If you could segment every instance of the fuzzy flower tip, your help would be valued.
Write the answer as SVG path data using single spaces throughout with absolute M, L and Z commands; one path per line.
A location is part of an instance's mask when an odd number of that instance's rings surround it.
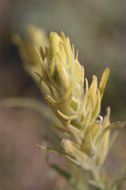
M 18 46 L 19 53 L 22 59 L 24 64 L 23 63 L 24 68 L 33 78 L 33 79 L 37 80 L 38 79 L 38 75 L 37 77 L 36 73 L 40 73 L 41 69 L 40 61 L 38 56 L 36 56 L 35 49 L 35 48 L 39 48 L 40 46 L 44 49 L 48 44 L 48 40 L 46 34 L 44 30 L 37 28 L 31 25 L 29 25 L 27 29 L 26 33 L 23 40 L 18 34 L 13 35 L 12 39 L 14 43 L 14 44 Z
M 105 117 L 100 116 L 101 104 L 102 99 L 108 78 L 110 69 L 106 68 L 102 75 L 100 82 L 98 84 L 97 76 L 93 75 L 91 84 L 89 85 L 88 81 L 85 77 L 84 67 L 79 63 L 78 58 L 78 53 L 75 53 L 74 46 L 70 44 L 70 39 L 61 31 L 60 35 L 55 32 L 51 32 L 49 38 L 49 42 L 48 47 L 45 48 L 36 46 L 34 49 L 32 56 L 34 55 L 35 60 L 37 60 L 37 65 L 39 65 L 39 70 L 37 74 L 40 80 L 39 81 L 40 87 L 48 104 L 61 123 L 59 125 L 57 128 L 63 132 L 65 137 L 61 140 L 61 144 L 67 156 L 71 161 L 80 166 L 84 169 L 90 170 L 92 167 L 101 166 L 105 159 L 108 151 L 109 145 L 110 127 L 111 129 L 110 118 L 110 108 L 107 108 L 106 115 Z

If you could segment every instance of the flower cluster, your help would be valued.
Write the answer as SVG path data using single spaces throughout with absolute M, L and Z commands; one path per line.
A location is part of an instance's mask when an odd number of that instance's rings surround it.
M 102 117 L 100 114 L 102 98 L 109 74 L 109 70 L 110 69 L 106 68 L 103 74 L 99 83 L 98 84 L 97 76 L 93 75 L 91 84 L 89 85 L 88 81 L 85 77 L 84 67 L 79 63 L 78 58 L 78 53 L 75 53 L 74 46 L 70 44 L 69 38 L 65 36 L 62 31 L 59 35 L 55 32 L 50 32 L 48 47 L 42 46 L 44 44 L 40 44 L 41 40 L 37 44 L 34 42 L 34 47 L 28 44 L 20 39 L 19 47 L 21 53 L 25 59 L 25 61 L 27 57 L 27 68 L 34 77 L 36 72 L 37 81 L 39 84 L 43 94 L 49 106 L 60 122 L 57 127 L 64 135 L 61 140 L 61 144 L 63 149 L 69 160 L 70 160 L 84 169 L 90 170 L 94 167 L 100 167 L 103 163 L 106 157 L 108 150 L 109 146 L 110 126 L 110 108 L 107 108 L 106 116 Z M 31 71 L 31 68 L 35 68 Z M 35 34 L 37 35 L 37 31 Z

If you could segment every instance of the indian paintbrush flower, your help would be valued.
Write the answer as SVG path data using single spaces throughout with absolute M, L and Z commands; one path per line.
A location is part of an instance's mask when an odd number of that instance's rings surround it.
M 33 40 L 34 48 L 28 44 L 22 43 L 18 43 L 20 52 L 24 52 L 22 54 L 27 55 L 27 68 L 31 73 L 34 77 L 36 72 L 36 79 L 48 104 L 55 115 L 56 115 L 60 122 L 59 126 L 55 126 L 65 135 L 61 140 L 61 144 L 65 153 L 70 160 L 84 169 L 91 170 L 96 167 L 99 168 L 103 163 L 106 157 L 109 147 L 109 140 L 111 124 L 110 123 L 110 108 L 107 108 L 106 115 L 105 117 L 100 116 L 101 107 L 101 103 L 104 92 L 105 87 L 108 79 L 109 73 L 109 69 L 105 68 L 99 84 L 98 81 L 97 76 L 93 75 L 91 84 L 89 85 L 88 81 L 85 77 L 84 67 L 79 63 L 78 58 L 78 53 L 75 53 L 74 46 L 70 44 L 70 40 L 62 31 L 59 35 L 55 32 L 51 32 L 49 37 L 49 41 L 48 48 L 39 43 L 37 45 Z M 32 64 L 35 69 L 31 71 Z M 37 35 L 37 31 L 34 35 Z

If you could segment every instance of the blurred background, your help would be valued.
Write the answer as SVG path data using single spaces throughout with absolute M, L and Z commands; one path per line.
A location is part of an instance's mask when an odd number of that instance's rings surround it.
M 103 101 L 102 112 L 104 113 L 107 106 L 111 106 L 112 112 L 111 116 L 112 121 L 126 121 L 126 0 L 94 0 L 35 0 L 0 0 L 0 190 L 31 190 L 52 189 L 53 185 L 56 188 L 65 183 L 51 170 L 50 172 L 48 165 L 45 160 L 44 156 L 40 150 L 36 145 L 41 143 L 45 135 L 45 129 L 49 124 L 44 116 L 43 117 L 38 113 L 29 109 L 18 108 L 14 109 L 5 107 L 1 105 L 1 102 L 10 97 L 28 97 L 43 101 L 40 93 L 35 83 L 27 73 L 22 69 L 22 62 L 17 50 L 17 49 L 12 42 L 12 35 L 16 33 L 24 34 L 27 25 L 31 24 L 43 28 L 48 33 L 51 31 L 64 31 L 75 45 L 75 50 L 79 49 L 79 57 L 80 63 L 84 65 L 86 71 L 86 75 L 90 82 L 92 74 L 96 74 L 100 77 L 104 69 L 108 66 L 111 70 L 111 74 L 109 80 Z M 126 168 L 125 164 L 126 160 L 126 129 L 122 129 L 108 157 L 106 167 L 113 179 L 126 174 Z M 58 162 L 63 163 L 60 159 L 61 158 L 53 156 Z M 124 190 L 126 189 L 125 183 L 124 185 Z

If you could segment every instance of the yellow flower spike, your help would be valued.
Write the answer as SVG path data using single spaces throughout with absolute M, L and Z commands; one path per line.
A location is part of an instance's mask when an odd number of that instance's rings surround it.
M 75 55 L 74 46 L 70 44 L 70 40 L 62 31 L 59 35 L 55 32 L 51 32 L 49 36 L 49 42 L 48 47 L 44 48 L 42 43 L 40 48 L 36 47 L 33 51 L 35 53 L 28 51 L 32 46 L 27 47 L 27 43 L 23 41 L 23 47 L 21 42 L 19 45 L 19 49 L 27 55 L 29 63 L 27 62 L 29 71 L 31 72 L 32 66 L 30 60 L 32 60 L 34 67 L 34 71 L 38 73 L 39 79 L 39 84 L 43 94 L 49 106 L 59 120 L 62 125 L 55 128 L 59 129 L 63 133 L 65 137 L 61 141 L 62 146 L 67 156 L 70 160 L 84 169 L 92 170 L 101 166 L 105 159 L 109 148 L 109 138 L 111 126 L 109 116 L 110 118 L 110 109 L 107 110 L 107 115 L 101 119 L 101 116 L 99 116 L 101 108 L 101 102 L 110 71 L 107 67 L 103 73 L 99 86 L 98 85 L 97 76 L 93 75 L 92 81 L 90 85 L 88 84 L 88 80 L 84 78 L 85 74 L 84 68 L 80 64 L 78 60 L 78 53 Z M 32 71 L 32 75 L 34 78 L 33 71 Z M 36 65 L 36 60 L 38 61 Z M 67 130 L 67 135 L 65 135 Z

